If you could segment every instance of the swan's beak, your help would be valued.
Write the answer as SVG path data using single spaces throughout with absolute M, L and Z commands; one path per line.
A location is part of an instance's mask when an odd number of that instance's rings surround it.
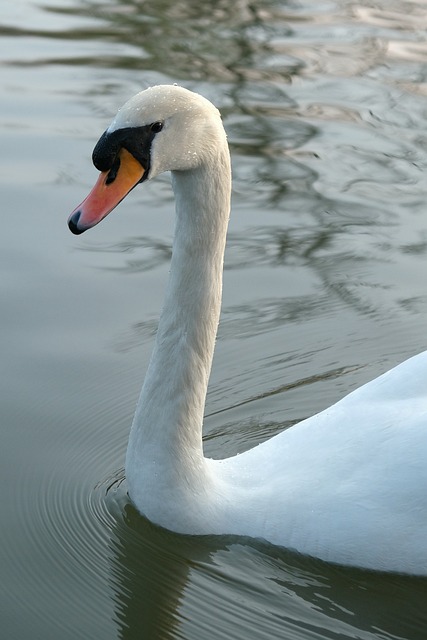
M 68 220 L 68 225 L 73 234 L 80 234 L 99 223 L 102 219 L 106 217 L 141 180 L 145 172 L 145 168 L 126 149 L 122 148 L 119 153 L 119 160 L 117 172 L 109 171 L 102 172 L 92 190 L 83 202 L 73 211 Z

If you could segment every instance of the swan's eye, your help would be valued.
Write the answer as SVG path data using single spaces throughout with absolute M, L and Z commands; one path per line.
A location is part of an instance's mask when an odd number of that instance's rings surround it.
M 155 122 L 150 125 L 150 128 L 153 133 L 157 133 L 161 131 L 163 127 L 163 122 L 157 121 L 159 122 Z

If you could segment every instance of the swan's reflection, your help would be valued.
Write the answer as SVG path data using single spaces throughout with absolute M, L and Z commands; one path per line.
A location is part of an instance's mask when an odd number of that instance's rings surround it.
M 329 565 L 266 545 L 227 538 L 201 538 L 175 535 L 151 525 L 128 503 L 124 509 L 124 519 L 117 522 L 111 541 L 111 577 L 115 598 L 115 614 L 121 640 L 196 638 L 206 640 L 220 638 L 300 638 L 377 640 L 381 638 L 413 640 L 425 640 L 427 627 L 426 599 L 427 595 L 427 580 L 361 571 Z
M 117 527 L 111 540 L 112 562 L 112 580 L 116 598 L 116 615 L 120 632 L 120 636 L 123 640 L 147 638 L 151 640 L 182 637 L 180 630 L 183 617 L 180 608 L 189 579 L 192 564 L 208 562 L 210 557 L 209 548 L 201 541 L 196 538 L 175 535 L 154 526 L 136 512 L 132 505 L 126 505 L 123 522 L 117 523 Z

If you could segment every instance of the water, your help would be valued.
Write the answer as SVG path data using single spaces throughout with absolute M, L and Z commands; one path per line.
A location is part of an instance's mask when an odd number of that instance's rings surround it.
M 38 4 L 27 0 L 3 5 L 0 31 L 2 232 L 1 237 L 1 455 L 0 635 L 8 640 L 144 638 L 422 639 L 427 633 L 427 581 L 334 567 L 251 541 L 183 538 L 157 529 L 136 513 L 126 498 L 123 464 L 129 426 L 151 347 L 170 258 L 173 201 L 167 176 L 137 190 L 96 230 L 76 239 L 66 229 L 65 218 L 87 193 L 97 175 L 90 162 L 91 149 L 121 103 L 141 88 L 160 82 L 178 82 L 207 96 L 222 110 L 232 152 L 234 177 L 233 210 L 227 247 L 223 313 L 206 410 L 205 441 L 207 455 L 219 457 L 241 451 L 321 409 L 398 362 L 425 348 L 427 224 L 426 220 L 427 110 L 427 5 L 421 0 L 258 2 L 210 2 L 54 0 Z

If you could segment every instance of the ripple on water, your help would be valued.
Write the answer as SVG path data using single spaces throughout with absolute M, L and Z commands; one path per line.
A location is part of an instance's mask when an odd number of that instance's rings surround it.
M 28 552 L 37 556 L 37 563 L 28 563 L 28 557 L 22 556 L 16 559 L 17 579 L 29 581 L 36 595 L 30 604 L 35 615 L 43 615 L 45 625 L 56 630 L 57 636 L 66 637 L 70 629 L 85 628 L 88 637 L 103 637 L 100 631 L 108 620 L 119 629 L 119 637 L 127 638 L 143 627 L 147 638 L 246 638 L 341 639 L 358 637 L 364 640 L 376 640 L 384 629 L 384 637 L 393 637 L 393 629 L 410 632 L 410 638 L 421 640 L 425 622 L 422 582 L 407 578 L 389 577 L 333 567 L 266 545 L 227 538 L 179 536 L 155 527 L 137 513 L 128 500 L 123 469 L 109 463 L 110 472 L 99 464 L 104 456 L 111 461 L 111 448 L 118 447 L 118 442 L 99 442 L 95 430 L 88 429 L 83 453 L 71 450 L 66 468 L 60 462 L 49 469 L 41 486 L 34 484 L 31 469 L 25 468 L 17 508 L 24 534 L 31 543 L 27 545 Z M 80 612 L 78 621 L 56 615 L 66 598 L 68 610 Z M 108 433 L 116 428 L 115 420 L 104 423 Z M 92 463 L 96 469 L 94 475 L 86 472 Z M 96 636 L 87 633 L 96 628 Z
M 73 397 L 69 412 L 52 384 L 47 394 L 36 387 L 38 382 L 44 387 L 41 375 L 38 380 L 32 380 L 35 396 L 30 415 L 23 409 L 18 422 L 23 438 L 26 434 L 24 424 L 37 424 L 37 441 L 30 432 L 27 446 L 21 446 L 22 461 L 18 472 L 10 478 L 8 501 L 9 508 L 4 516 L 4 528 L 2 558 L 13 570 L 8 578 L 10 611 L 19 612 L 24 605 L 28 614 L 27 621 L 33 619 L 35 638 L 38 630 L 52 630 L 52 637 L 86 637 L 77 630 L 85 628 L 88 637 L 95 637 L 95 633 L 111 633 L 110 605 L 108 547 L 117 512 L 109 511 L 105 483 L 99 481 L 106 469 L 116 469 L 123 453 L 123 430 L 122 403 L 127 402 L 125 398 L 119 399 L 117 411 L 107 406 L 108 401 L 98 402 L 94 387 L 88 383 L 87 396 L 81 397 L 77 403 Z M 108 476 L 108 486 L 116 481 Z M 80 614 L 75 621 L 76 610 Z
M 212 99 L 222 110 L 234 158 L 234 199 L 228 247 L 224 315 L 208 402 L 208 446 L 218 457 L 246 447 L 316 410 L 424 345 L 426 300 L 424 279 L 426 246 L 425 215 L 426 12 L 421 2 L 396 0 L 297 2 L 216 2 L 213 15 L 211 3 L 68 0 L 47 0 L 41 5 L 25 0 L 3 5 L 2 96 L 5 171 L 1 175 L 6 210 L 14 211 L 2 236 L 2 291 L 5 295 L 2 354 L 7 370 L 2 398 L 2 432 L 4 483 L 0 564 L 2 568 L 1 635 L 10 639 L 204 638 L 358 639 L 398 638 L 426 640 L 425 581 L 339 569 L 250 542 L 179 537 L 151 525 L 129 504 L 122 466 L 131 413 L 138 391 L 132 381 L 133 353 L 150 342 L 159 304 L 155 295 L 122 314 L 123 299 L 134 296 L 132 273 L 143 279 L 145 289 L 160 289 L 159 271 L 168 269 L 171 228 L 158 208 L 172 209 L 165 181 L 127 202 L 126 232 L 118 215 L 102 228 L 103 245 L 116 253 L 100 271 L 96 240 L 85 240 L 89 253 L 70 256 L 61 211 L 79 202 L 91 171 L 89 156 L 95 138 L 124 99 L 149 83 L 178 81 Z M 111 277 L 119 273 L 123 287 L 111 305 Z M 28 188 L 22 190 L 23 161 Z M 144 223 L 136 209 L 144 202 Z M 136 231 L 131 242 L 120 238 Z

